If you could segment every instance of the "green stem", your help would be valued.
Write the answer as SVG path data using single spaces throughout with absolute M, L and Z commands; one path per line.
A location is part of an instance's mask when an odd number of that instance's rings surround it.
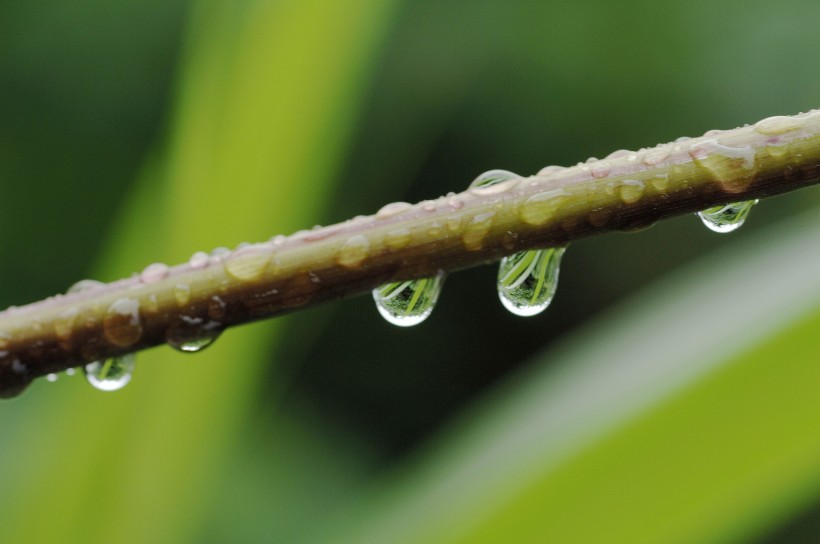
M 520 251 L 562 246 L 573 240 L 613 230 L 633 230 L 663 219 L 733 202 L 768 197 L 815 184 L 820 180 L 820 111 L 796 116 L 769 118 L 754 125 L 726 131 L 709 131 L 703 137 L 669 143 L 635 152 L 617 152 L 603 160 L 570 167 L 545 169 L 538 175 L 471 189 L 414 205 L 386 207 L 377 214 L 247 247 L 222 257 L 175 266 L 166 274 L 152 274 L 120 280 L 98 288 L 56 297 L 0 313 L 0 396 L 14 396 L 34 378 L 97 360 L 162 344 L 178 327 L 196 322 L 212 327 L 228 327 L 289 312 L 324 301 L 361 294 L 386 283 L 429 277 L 489 262 Z

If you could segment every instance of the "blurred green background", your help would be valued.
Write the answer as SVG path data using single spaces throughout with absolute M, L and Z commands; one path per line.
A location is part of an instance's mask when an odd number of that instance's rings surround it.
M 811 189 L 761 202 L 744 228 L 729 236 L 715 235 L 690 216 L 667 221 L 639 234 L 613 234 L 577 242 L 566 252 L 557 299 L 545 314 L 527 320 L 505 313 L 494 292 L 494 266 L 452 274 L 432 318 L 408 331 L 382 322 L 366 296 L 229 331 L 208 351 L 191 357 L 161 347 L 141 354 L 133 381 L 119 393 L 99 393 L 77 376 L 37 382 L 20 398 L 0 404 L 0 541 L 5 542 L 735 542 L 788 543 L 820 541 L 820 254 L 820 191 Z M 621 148 L 633 149 L 820 106 L 820 49 L 816 48 L 817 2 L 718 1 L 709 3 L 490 1 L 168 0 L 71 2 L 6 0 L 0 6 L 0 253 L 5 263 L 1 305 L 20 305 L 60 292 L 82 277 L 115 280 L 156 261 L 183 263 L 190 254 L 368 214 L 392 200 L 416 201 L 460 190 L 485 169 L 501 168 L 528 175 L 549 164 L 568 165 Z

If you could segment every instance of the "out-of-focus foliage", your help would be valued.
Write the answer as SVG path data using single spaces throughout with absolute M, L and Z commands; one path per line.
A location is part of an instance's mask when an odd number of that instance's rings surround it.
M 141 355 L 133 381 L 121 393 L 99 394 L 77 377 L 35 384 L 22 398 L 0 404 L 0 538 L 4 542 L 290 542 L 352 540 L 427 542 L 570 541 L 793 541 L 814 532 L 810 506 L 818 503 L 818 401 L 817 290 L 797 272 L 814 264 L 810 219 L 769 235 L 770 225 L 818 205 L 818 192 L 809 190 L 760 203 L 740 232 L 724 237 L 706 231 L 693 216 L 666 222 L 640 234 L 603 236 L 574 244 L 566 253 L 557 299 L 544 315 L 524 320 L 505 313 L 492 290 L 496 271 L 488 267 L 450 276 L 432 318 L 416 328 L 402 331 L 381 321 L 367 296 L 281 319 L 230 331 L 204 353 L 191 357 L 159 348 Z M 373 211 L 388 200 L 420 200 L 463 188 L 481 171 L 501 167 L 527 175 L 548 164 L 570 164 L 623 147 L 633 148 L 820 106 L 820 52 L 813 41 L 820 8 L 815 2 L 610 3 L 385 0 L 71 2 L 10 0 L 0 6 L 0 252 L 7 267 L 0 303 L 21 304 L 56 293 L 87 274 L 109 281 L 156 261 L 181 262 L 196 250 L 237 244 Z M 607 307 L 705 252 L 711 255 L 613 310 Z M 734 309 L 745 327 L 721 328 Z

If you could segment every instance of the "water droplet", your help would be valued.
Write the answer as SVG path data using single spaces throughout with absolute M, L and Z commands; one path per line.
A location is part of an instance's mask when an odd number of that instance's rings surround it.
M 519 316 L 530 316 L 538 314 L 548 307 L 554 297 L 557 286 L 561 259 L 566 249 L 565 247 L 559 247 L 540 250 L 531 250 L 517 253 L 502 259 L 500 263 L 497 286 L 499 298 L 506 309 Z
M 643 182 L 638 180 L 624 180 L 619 189 L 620 197 L 623 202 L 627 204 L 632 204 L 637 202 L 642 197 L 645 186 Z
M 63 343 L 69 341 L 73 333 L 75 323 L 78 313 L 78 309 L 76 308 L 69 308 L 58 314 L 54 321 L 54 328 L 56 337 Z
M 549 165 L 539 170 L 536 176 L 543 177 L 549 177 L 556 174 L 566 169 L 562 166 L 553 165 Z
M 614 151 L 605 157 L 605 159 L 614 159 L 624 157 L 629 155 L 633 153 L 632 151 L 624 149 L 621 149 Z
M 221 246 L 215 248 L 210 252 L 209 261 L 213 263 L 218 263 L 222 261 L 230 255 L 231 251 L 227 247 Z
M 710 208 L 697 213 L 705 226 L 714 232 L 723 233 L 728 233 L 734 231 L 743 225 L 752 207 L 759 202 L 757 199 L 751 200 L 727 204 L 727 205 Z
M 75 293 L 92 289 L 96 289 L 105 285 L 104 283 L 96 280 L 88 279 L 84 279 L 77 282 L 70 287 L 67 291 L 67 293 Z
M 220 335 L 223 329 L 222 325 L 219 322 L 211 320 L 207 321 L 202 318 L 180 315 L 174 324 L 167 329 L 166 334 L 166 340 L 169 346 L 179 351 L 188 353 L 193 352 L 198 352 L 212 344 Z
M 479 250 L 482 248 L 484 240 L 491 227 L 495 213 L 493 212 L 487 212 L 476 215 L 465 228 L 462 236 L 462 240 L 466 249 L 472 251 Z
M 55 373 L 48 373 L 46 377 L 47 381 L 52 382 L 56 382 L 58 378 L 57 374 Z
M 252 247 L 246 247 L 231 254 L 225 261 L 225 269 L 228 275 L 239 281 L 252 281 L 261 277 L 271 260 L 272 254 L 266 248 Z
M 155 293 L 150 293 L 147 298 L 145 306 L 143 310 L 144 314 L 156 314 L 159 310 L 158 301 L 157 297 Z
M 188 262 L 189 266 L 194 269 L 202 269 L 208 266 L 209 260 L 209 255 L 202 251 L 198 251 L 192 255 Z
M 179 283 L 175 285 L 174 292 L 174 296 L 177 302 L 178 306 L 182 307 L 188 304 L 190 300 L 191 294 L 191 289 L 189 285 L 183 283 Z
M 140 277 L 141 281 L 147 284 L 159 282 L 169 275 L 170 269 L 165 263 L 154 263 L 149 265 L 141 272 Z
M 509 190 L 516 185 L 522 178 L 518 175 L 512 172 L 504 170 L 490 170 L 479 175 L 469 186 L 469 192 L 476 195 L 490 195 L 499 194 Z
M 347 268 L 354 268 L 360 265 L 363 260 L 367 257 L 370 249 L 370 245 L 368 239 L 362 235 L 354 235 L 348 239 L 340 249 L 336 257 L 336 263 Z
M 611 164 L 607 161 L 598 161 L 593 164 L 591 168 L 591 174 L 593 178 L 599 179 L 607 177 L 611 171 Z
M 761 120 L 755 124 L 755 129 L 759 134 L 770 136 L 780 135 L 791 131 L 796 130 L 802 126 L 803 121 L 802 119 L 785 116 L 775 116 Z
M 460 198 L 456 197 L 450 197 L 447 201 L 449 205 L 453 210 L 457 210 L 463 208 L 464 204 L 464 203 Z
M 409 210 L 413 208 L 412 204 L 405 202 L 394 202 L 384 206 L 376 212 L 376 217 L 381 218 L 386 218 L 400 213 Z
M 523 203 L 519 211 L 519 215 L 522 221 L 528 224 L 536 226 L 542 225 L 549 221 L 564 201 L 567 194 L 563 189 L 556 189 L 535 194 Z
M 84 370 L 87 382 L 100 391 L 114 391 L 120 389 L 130 382 L 135 366 L 135 356 L 132 354 L 126 354 L 101 361 L 95 361 L 85 365 Z
M 446 224 L 447 230 L 451 233 L 457 233 L 461 228 L 462 223 L 466 217 L 462 216 L 451 216 L 446 219 Z
M 670 146 L 664 145 L 648 149 L 643 159 L 644 164 L 648 166 L 655 166 L 670 156 L 671 151 Z
M 752 181 L 755 163 L 755 151 L 751 146 L 737 147 L 732 147 L 721 144 L 717 140 L 711 139 L 694 144 L 688 151 L 695 163 L 707 170 L 727 191 L 740 191 Z
M 114 302 L 108 309 L 105 317 L 103 321 L 103 327 L 106 338 L 111 344 L 121 347 L 129 347 L 136 343 L 142 335 L 143 329 L 140 319 L 139 312 L 139 301 L 131 298 L 121 298 Z
M 398 250 L 406 246 L 411 241 L 411 234 L 409 229 L 405 228 L 400 228 L 389 231 L 385 234 L 385 238 L 384 242 L 386 246 L 393 250 Z
M 74 376 L 76 372 L 75 368 L 68 368 L 67 370 L 66 368 L 65 374 L 70 377 L 70 376 Z
M 661 173 L 653 177 L 650 181 L 651 185 L 658 191 L 665 191 L 668 185 L 669 174 L 665 173 Z
M 431 314 L 441 291 L 442 284 L 445 276 L 444 272 L 440 272 L 434 277 L 385 284 L 373 290 L 373 296 L 379 313 L 389 322 L 397 326 L 408 327 L 422 322 Z
M 766 146 L 766 150 L 770 156 L 776 159 L 782 158 L 784 156 L 789 152 L 790 148 L 789 144 L 778 144 L 776 145 L 772 145 Z

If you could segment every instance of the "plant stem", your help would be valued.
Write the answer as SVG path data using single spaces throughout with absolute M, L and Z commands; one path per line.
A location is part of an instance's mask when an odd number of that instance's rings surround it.
M 223 256 L 195 256 L 190 262 L 165 270 L 157 265 L 140 275 L 76 293 L 61 295 L 0 313 L 0 396 L 15 396 L 34 378 L 93 361 L 162 344 L 177 335 L 191 335 L 274 316 L 328 300 L 357 295 L 385 283 L 434 276 L 439 270 L 452 271 L 493 261 L 521 250 L 565 245 L 573 240 L 612 230 L 635 230 L 662 219 L 728 203 L 773 196 L 820 182 L 820 110 L 796 116 L 764 119 L 755 125 L 726 131 L 710 131 L 700 138 L 684 139 L 635 152 L 619 151 L 602 160 L 585 162 L 569 168 L 549 167 L 532 177 L 515 179 L 412 205 L 391 204 L 372 215 L 242 248 Z

